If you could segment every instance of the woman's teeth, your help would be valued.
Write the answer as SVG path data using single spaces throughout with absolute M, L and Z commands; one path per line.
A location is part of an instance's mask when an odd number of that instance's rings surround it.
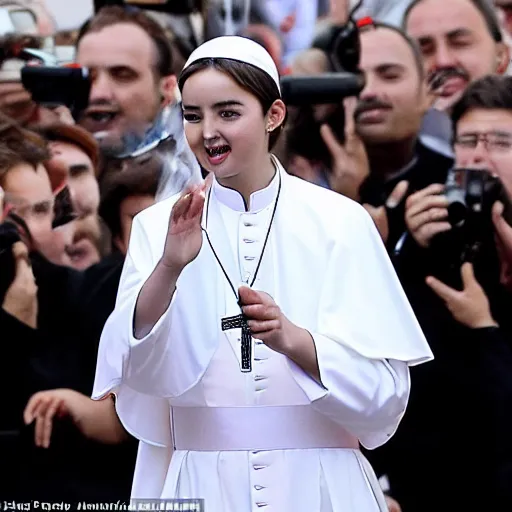
M 223 145 L 225 146 L 221 146 L 210 148 L 206 148 L 206 151 L 210 157 L 213 157 L 218 156 L 227 152 L 231 149 L 228 145 Z

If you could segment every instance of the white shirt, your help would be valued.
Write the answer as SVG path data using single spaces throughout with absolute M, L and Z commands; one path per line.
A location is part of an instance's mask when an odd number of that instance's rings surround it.
M 254 276 L 260 259 L 271 220 L 279 185 L 279 173 L 276 173 L 272 181 L 266 188 L 251 194 L 248 212 L 243 198 L 237 191 L 221 186 L 216 180 L 213 185 L 213 194 L 218 201 L 223 221 L 227 232 L 237 235 L 229 238 L 234 258 L 238 263 L 240 271 L 238 285 L 250 283 Z
M 141 441 L 134 480 L 133 496 L 148 498 L 205 498 L 207 510 L 227 512 L 367 512 L 387 509 L 375 475 L 360 450 L 348 447 L 303 448 L 305 436 L 322 443 L 324 430 L 309 429 L 299 420 L 284 435 L 274 412 L 284 410 L 287 418 L 306 413 L 371 449 L 384 444 L 397 429 L 406 407 L 410 386 L 408 366 L 431 360 L 432 355 L 402 290 L 373 221 L 361 206 L 332 192 L 291 177 L 278 164 L 282 187 L 269 240 L 253 287 L 271 295 L 288 319 L 312 333 L 316 349 L 322 386 L 287 357 L 270 349 L 261 340 L 253 340 L 253 372 L 240 372 L 240 335 L 236 329 L 220 330 L 221 319 L 240 312 L 233 293 L 205 238 L 199 256 L 182 271 L 170 306 L 145 339 L 133 338 L 133 317 L 138 294 L 162 254 L 172 200 L 152 206 L 136 218 L 114 312 L 108 320 L 101 339 L 93 398 L 98 399 L 110 392 L 117 393 L 116 409 L 125 428 Z M 231 280 L 240 275 L 239 257 L 245 254 L 244 229 L 231 231 L 231 222 L 240 224 L 246 216 L 232 192 L 214 185 L 203 217 L 213 246 Z M 265 226 L 268 215 L 264 213 L 277 197 L 274 181 L 267 190 L 253 196 L 254 218 Z M 211 413 L 224 419 L 219 423 L 204 421 L 183 423 L 179 418 L 196 412 L 202 418 Z M 226 444 L 260 438 L 255 445 L 242 449 L 229 448 Z M 244 424 L 243 416 L 256 414 L 257 422 Z M 276 446 L 289 443 L 298 440 L 293 449 Z M 261 443 L 276 444 L 275 448 L 260 449 Z

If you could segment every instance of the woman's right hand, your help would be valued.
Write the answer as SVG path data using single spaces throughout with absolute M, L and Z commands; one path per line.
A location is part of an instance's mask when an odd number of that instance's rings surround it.
M 205 194 L 206 182 L 205 184 L 189 188 L 183 193 L 181 197 L 175 204 L 171 212 L 164 252 L 161 262 L 162 264 L 179 272 L 187 265 L 195 259 L 199 253 L 202 245 L 202 234 L 201 223 L 202 215 L 205 199 Z

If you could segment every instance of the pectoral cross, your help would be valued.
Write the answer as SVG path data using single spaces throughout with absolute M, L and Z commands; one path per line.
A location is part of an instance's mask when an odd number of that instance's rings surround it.
M 247 317 L 243 313 L 236 316 L 228 317 L 222 319 L 222 330 L 224 331 L 239 328 L 241 328 L 241 372 L 252 372 L 251 347 L 251 332 L 247 321 Z

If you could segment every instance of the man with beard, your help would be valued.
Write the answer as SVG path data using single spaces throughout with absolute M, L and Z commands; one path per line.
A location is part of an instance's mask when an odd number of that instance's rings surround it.
M 451 153 L 451 124 L 449 118 L 451 108 L 470 83 L 488 74 L 504 74 L 509 66 L 509 50 L 502 37 L 498 19 L 490 0 L 416 0 L 411 3 L 404 16 L 404 28 L 409 35 L 418 42 L 421 50 L 430 90 L 435 99 L 433 106 L 426 117 L 421 132 L 430 136 L 435 147 L 442 148 L 444 152 Z
M 427 148 L 418 137 L 423 116 L 428 106 L 421 56 L 415 44 L 400 30 L 384 24 L 372 23 L 361 28 L 361 70 L 365 73 L 366 85 L 357 101 L 352 98 L 345 100 L 345 107 L 317 106 L 312 110 L 302 108 L 299 118 L 306 121 L 290 128 L 289 137 L 293 151 L 298 151 L 299 157 L 294 156 L 294 169 L 304 177 L 364 203 L 376 222 L 391 252 L 405 231 L 404 212 L 405 197 L 437 179 L 445 179 L 451 160 Z M 294 64 L 295 74 L 327 71 L 327 58 L 318 50 L 310 50 L 308 58 L 303 57 Z M 309 124 L 309 117 L 326 120 L 318 130 L 319 121 Z M 310 138 L 311 126 L 316 126 L 316 133 Z M 322 167 L 331 169 L 323 173 Z M 344 134 L 339 128 L 345 125 Z

